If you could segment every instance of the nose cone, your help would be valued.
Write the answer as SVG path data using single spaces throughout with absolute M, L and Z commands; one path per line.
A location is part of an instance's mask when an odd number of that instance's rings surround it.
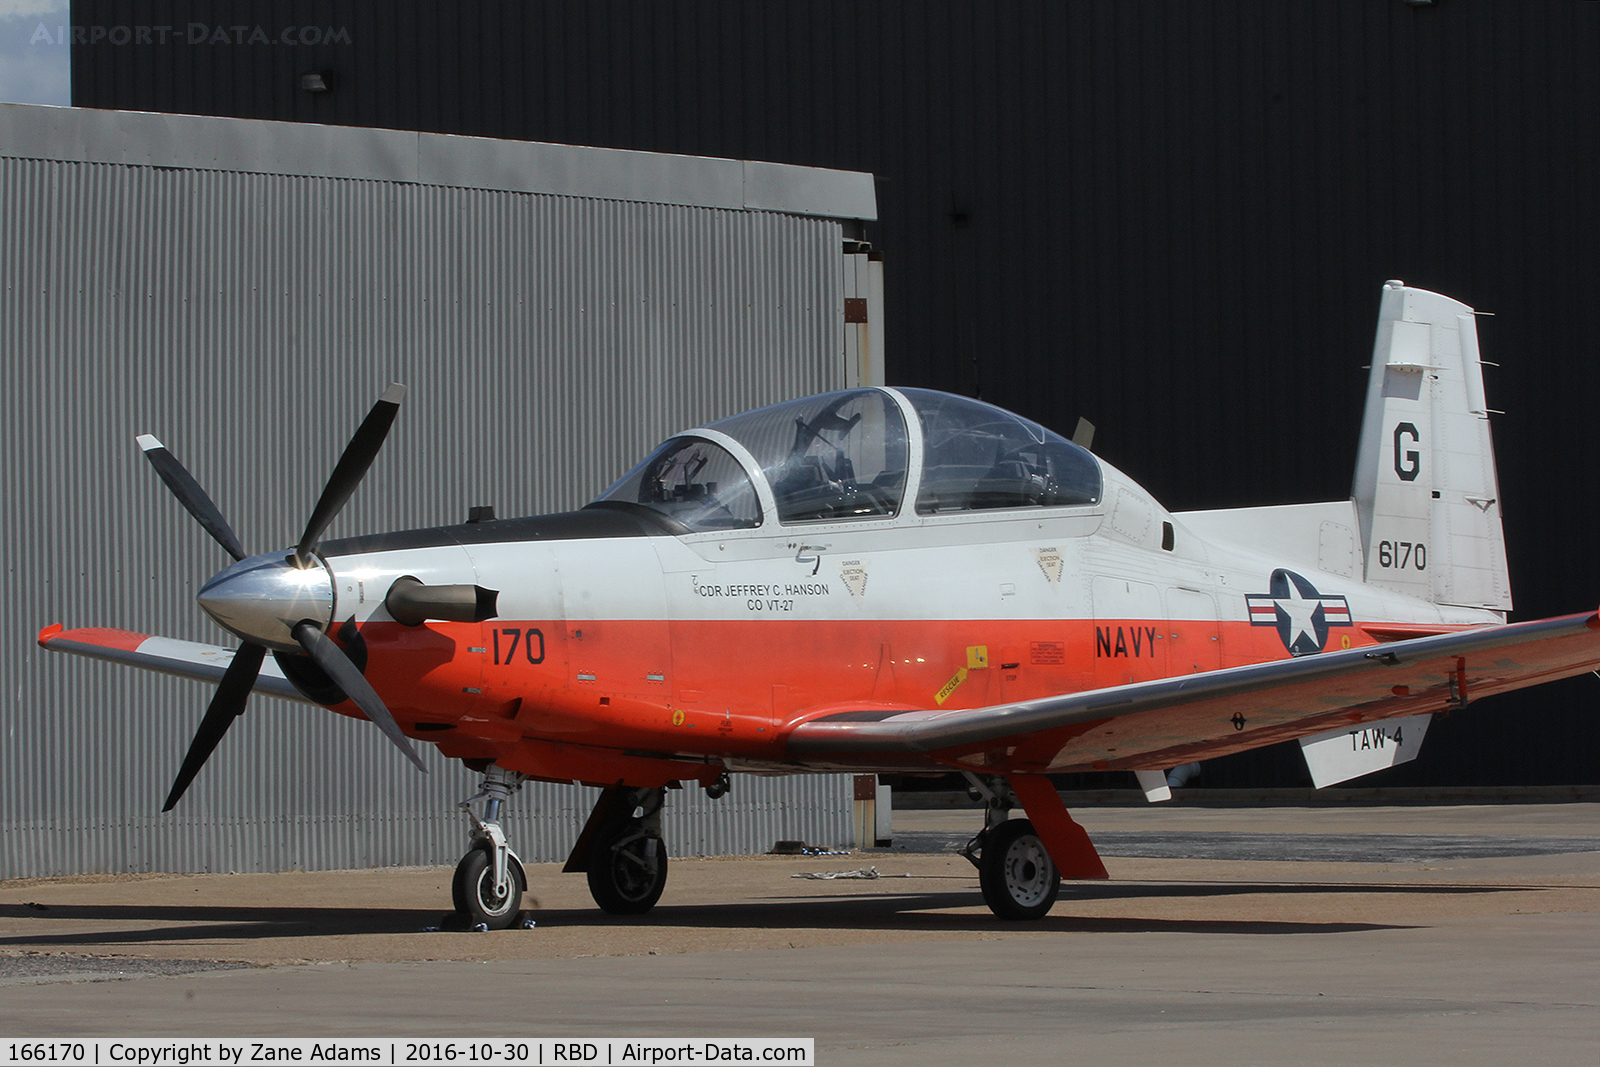
M 298 623 L 310 620 L 325 630 L 333 618 L 334 598 L 331 573 L 320 559 L 313 557 L 312 565 L 303 569 L 294 565 L 290 553 L 269 553 L 240 561 L 213 576 L 196 595 L 200 605 L 219 625 L 246 641 L 282 651 L 301 651 L 292 631 Z

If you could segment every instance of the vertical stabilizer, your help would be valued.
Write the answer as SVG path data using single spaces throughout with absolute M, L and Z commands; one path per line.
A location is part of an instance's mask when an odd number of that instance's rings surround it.
M 1441 604 L 1507 611 L 1511 606 L 1498 488 L 1473 310 L 1456 300 L 1391 281 L 1384 285 L 1353 490 L 1365 554 L 1365 580 Z

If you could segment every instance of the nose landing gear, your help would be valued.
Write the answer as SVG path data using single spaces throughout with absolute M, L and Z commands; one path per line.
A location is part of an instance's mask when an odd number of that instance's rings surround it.
M 480 925 L 492 930 L 509 928 L 518 918 L 527 881 L 521 862 L 507 843 L 498 819 L 502 806 L 521 787 L 523 776 L 491 764 L 484 772 L 484 781 L 479 793 L 459 803 L 472 821 L 471 846 L 458 865 L 452 883 L 452 895 L 455 908 L 471 925 Z M 480 819 L 471 806 L 478 800 L 484 800 L 484 817 Z

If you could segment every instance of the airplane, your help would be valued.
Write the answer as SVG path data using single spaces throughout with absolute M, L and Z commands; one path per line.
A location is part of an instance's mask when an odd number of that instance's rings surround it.
M 738 774 L 962 772 L 985 802 L 983 824 L 968 847 L 985 903 L 1000 919 L 1035 920 L 1051 910 L 1062 880 L 1109 876 L 1088 835 L 1069 815 L 1049 773 L 1132 770 L 1152 801 L 1166 797 L 1168 768 L 1296 738 L 1320 787 L 1414 757 L 1430 716 L 1478 698 L 1600 668 L 1600 618 L 1595 611 L 1514 624 L 1473 309 L 1437 293 L 1385 283 L 1350 500 L 1173 514 L 1086 445 L 979 400 L 916 388 L 859 387 L 777 404 L 676 434 L 578 511 L 333 539 L 322 537 L 379 453 L 405 390 L 391 385 L 351 438 L 295 547 L 250 555 L 204 489 L 154 436 L 138 443 L 171 492 L 234 560 L 199 589 L 200 608 L 242 643 L 234 649 L 112 629 L 43 629 L 42 647 L 217 683 L 163 810 L 172 810 L 253 691 L 313 704 L 372 722 L 412 761 L 421 741 L 483 776 L 467 849 L 451 881 L 455 911 L 482 928 L 508 928 L 519 916 L 527 874 L 499 824 L 502 808 L 523 781 L 581 782 L 603 789 L 563 868 L 585 873 L 595 902 L 611 914 L 643 914 L 659 901 L 668 873 L 659 815 L 670 790 L 691 784 L 720 797 Z

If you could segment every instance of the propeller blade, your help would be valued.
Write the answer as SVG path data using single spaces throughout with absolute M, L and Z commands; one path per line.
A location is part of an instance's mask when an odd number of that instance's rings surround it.
M 393 383 L 381 395 L 353 436 L 329 478 L 294 553 L 298 564 L 303 567 L 309 564 L 310 554 L 328 525 L 344 506 L 367 472 L 385 440 L 406 390 L 402 384 Z
M 383 701 L 358 669 L 338 646 L 314 623 L 307 621 L 295 626 L 293 632 L 295 638 L 322 669 L 388 738 L 425 774 L 427 769 Z
M 137 436 L 137 441 L 145 456 L 169 489 L 186 509 L 235 561 L 243 560 L 246 554 L 237 536 L 209 496 L 174 455 L 154 436 L 146 434 Z
M 172 810 L 233 722 L 242 713 L 261 667 L 266 650 L 264 646 L 246 643 L 236 651 L 208 707 L 162 810 L 166 812 Z

